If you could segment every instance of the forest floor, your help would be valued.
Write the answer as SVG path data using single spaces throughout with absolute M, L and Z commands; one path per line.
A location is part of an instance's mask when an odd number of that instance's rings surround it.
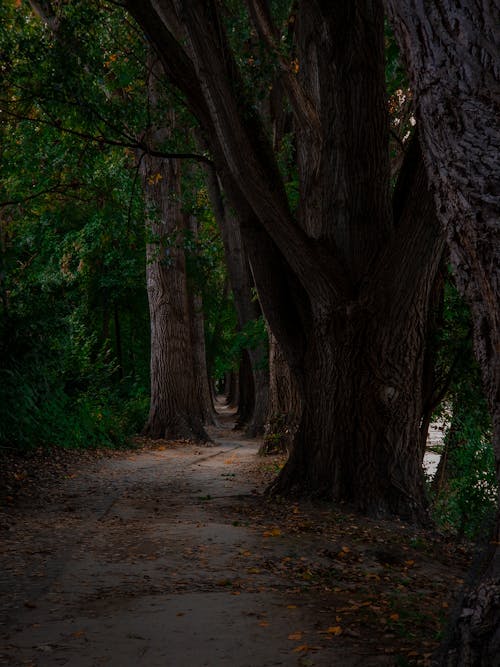
M 397 521 L 377 521 L 342 512 L 328 504 L 305 502 L 291 504 L 267 499 L 262 491 L 283 462 L 279 457 L 257 457 L 258 441 L 247 439 L 227 427 L 211 430 L 216 445 L 202 448 L 189 443 L 143 442 L 137 449 L 113 453 L 37 455 L 30 462 L 10 460 L 0 501 L 0 665 L 42 667 L 204 667 L 339 666 L 428 665 L 469 563 L 466 550 L 441 536 Z

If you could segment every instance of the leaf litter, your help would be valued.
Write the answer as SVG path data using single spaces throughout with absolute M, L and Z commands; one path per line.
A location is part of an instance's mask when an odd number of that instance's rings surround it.
M 197 583 L 172 571 L 170 588 L 156 582 L 148 575 L 142 580 L 141 591 L 146 584 L 153 595 L 170 590 L 185 593 L 191 590 L 224 590 L 234 596 L 250 593 L 277 593 L 283 597 L 283 608 L 290 616 L 290 630 L 282 637 L 293 645 L 291 653 L 309 657 L 326 650 L 330 644 L 341 642 L 372 656 L 390 656 L 409 665 L 429 665 L 433 651 L 438 646 L 448 611 L 460 589 L 469 561 L 468 548 L 431 531 L 422 530 L 398 521 L 379 521 L 362 517 L 324 503 L 306 501 L 289 503 L 279 498 L 270 499 L 262 493 L 280 462 L 279 457 L 254 460 L 236 472 L 223 473 L 222 482 L 235 485 L 244 475 L 253 485 L 252 493 L 238 494 L 203 504 L 206 521 L 197 522 L 201 531 L 212 521 L 251 533 L 254 544 L 235 549 L 225 561 L 224 572 L 219 564 L 213 565 L 213 545 L 209 543 L 184 550 L 183 559 L 193 568 L 213 569 L 213 576 Z M 82 484 L 81 474 L 109 458 L 136 459 L 143 452 L 194 451 L 189 442 L 153 443 L 142 440 L 135 448 L 124 452 L 94 451 L 49 453 L 37 451 L 26 457 L 5 457 L 2 469 L 3 493 L 1 497 L 0 528 L 9 529 L 18 513 L 40 501 L 56 503 L 60 494 L 66 500 L 61 517 L 51 517 L 53 523 L 69 529 L 78 521 L 78 506 L 68 512 L 68 501 L 73 502 L 61 489 L 67 479 Z M 39 565 L 30 574 L 44 579 L 43 563 L 58 546 L 44 537 L 30 557 L 27 540 L 16 547 L 19 557 L 19 575 L 23 577 L 22 564 L 34 558 Z M 110 559 L 133 564 L 149 561 L 154 565 L 159 556 L 159 545 L 152 543 L 150 552 L 138 550 L 113 554 Z M 298 628 L 294 619 L 303 619 L 302 610 L 307 609 L 316 622 Z M 261 616 L 256 622 L 261 631 L 273 630 L 272 620 Z M 142 499 L 144 490 L 126 493 L 127 502 Z M 106 516 L 107 529 L 112 524 L 121 530 L 118 518 Z M 92 641 L 83 629 L 77 629 L 72 636 Z M 36 614 L 36 598 L 23 603 Z M 134 588 L 127 581 L 126 588 L 129 595 L 134 595 Z M 226 459 L 221 461 L 224 466 L 234 464 Z M 148 491 L 153 503 L 154 488 Z M 116 586 L 109 594 L 117 595 Z

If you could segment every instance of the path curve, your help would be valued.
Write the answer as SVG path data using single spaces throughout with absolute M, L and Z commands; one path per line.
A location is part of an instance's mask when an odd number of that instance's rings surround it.
M 0 585 L 0 665 L 39 667 L 230 667 L 313 666 L 370 667 L 394 664 L 394 656 L 374 655 L 368 641 L 358 641 L 355 636 L 332 637 L 324 629 L 336 623 L 331 606 L 315 590 L 309 594 L 286 583 L 276 570 L 307 552 L 307 542 L 299 535 L 291 539 L 263 539 L 261 530 L 252 525 L 252 504 L 263 490 L 255 474 L 259 441 L 248 441 L 233 431 L 213 428 L 214 447 L 186 445 L 144 450 L 86 465 L 38 506 L 13 509 L 2 538 Z M 238 505 L 245 505 L 246 513 L 234 514 Z M 260 564 L 277 563 L 267 569 Z

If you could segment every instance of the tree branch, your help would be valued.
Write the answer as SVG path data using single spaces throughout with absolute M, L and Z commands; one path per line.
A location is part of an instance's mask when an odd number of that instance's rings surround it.
M 63 134 L 67 134 L 99 144 L 103 144 L 116 147 L 130 148 L 136 150 L 141 150 L 151 156 L 166 159 L 190 159 L 207 164 L 212 164 L 212 161 L 206 156 L 194 153 L 186 152 L 171 152 L 152 149 L 145 141 L 121 141 L 111 139 L 102 135 L 94 135 L 67 127 L 63 127 L 57 119 L 53 120 L 49 120 L 27 116 L 12 111 L 0 106 L 0 112 L 16 119 L 45 125 L 56 129 Z M 5 100 L 0 100 L 0 102 L 5 102 Z
M 273 25 L 267 4 L 264 0 L 247 0 L 247 5 L 253 22 L 259 34 L 275 56 L 282 72 L 282 83 L 287 93 L 298 122 L 308 127 L 311 133 L 313 141 L 319 144 L 321 140 L 321 124 L 319 116 L 315 107 L 303 88 L 300 84 L 290 62 L 281 54 L 277 41 L 277 31 Z
M 28 196 L 17 199 L 10 200 L 0 201 L 0 208 L 5 208 L 5 207 L 24 203 L 35 199 L 46 194 L 55 193 L 60 193 L 65 194 L 64 189 L 74 189 L 79 186 L 70 183 L 66 185 L 59 183 L 51 187 Z

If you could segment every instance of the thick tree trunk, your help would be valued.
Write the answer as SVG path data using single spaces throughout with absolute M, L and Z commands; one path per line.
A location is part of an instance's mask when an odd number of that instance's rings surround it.
M 148 230 L 154 240 L 147 244 L 147 287 L 151 327 L 151 401 L 149 415 L 143 433 L 151 438 L 210 440 L 203 428 L 203 411 L 200 405 L 195 376 L 195 362 L 193 352 L 188 289 L 183 241 L 184 224 L 180 204 L 180 164 L 174 160 L 165 160 L 144 156 L 141 165 L 148 209 Z
M 368 312 L 357 312 L 342 322 L 342 327 L 333 332 L 322 331 L 318 325 L 307 352 L 302 389 L 303 413 L 290 457 L 275 485 L 275 493 L 298 493 L 344 501 L 366 513 L 377 516 L 394 514 L 411 519 L 422 519 L 425 500 L 419 433 L 422 404 L 415 396 L 422 381 L 423 334 L 426 324 L 416 318 L 408 319 L 405 327 L 390 317 L 371 317 Z M 398 330 L 398 341 L 394 341 L 394 329 Z
M 301 402 L 299 388 L 274 335 L 269 330 L 269 371 L 270 379 L 269 406 L 264 441 L 259 453 L 263 455 L 268 454 L 290 452 L 301 417 Z
M 464 599 L 464 605 L 454 633 L 454 643 L 443 661 L 443 665 L 497 665 L 500 652 L 500 309 L 500 182 L 500 133 L 498 124 L 500 81 L 498 65 L 498 5 L 491 0 L 479 3 L 474 0 L 440 0 L 433 3 L 423 3 L 416 0 L 385 0 L 405 60 L 416 100 L 417 119 L 421 135 L 423 152 L 430 179 L 434 186 L 439 217 L 448 234 L 451 262 L 458 286 L 470 306 L 473 319 L 475 352 L 480 364 L 493 422 L 493 442 L 499 486 L 499 511 L 496 530 L 484 569 L 476 574 L 476 582 Z

